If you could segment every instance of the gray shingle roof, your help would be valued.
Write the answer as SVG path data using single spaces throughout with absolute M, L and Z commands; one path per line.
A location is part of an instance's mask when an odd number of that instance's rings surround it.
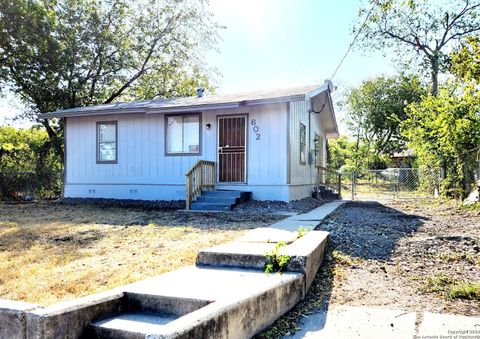
M 309 95 L 314 95 L 328 90 L 328 84 L 319 85 L 313 85 L 287 88 L 270 90 L 259 90 L 227 94 L 213 95 L 206 95 L 202 97 L 188 97 L 153 100 L 146 100 L 127 102 L 122 102 L 92 106 L 74 108 L 43 114 L 43 118 L 107 114 L 125 113 L 168 112 L 172 112 L 228 108 L 237 107 L 243 105 L 252 105 L 277 102 L 282 102 L 305 99 Z

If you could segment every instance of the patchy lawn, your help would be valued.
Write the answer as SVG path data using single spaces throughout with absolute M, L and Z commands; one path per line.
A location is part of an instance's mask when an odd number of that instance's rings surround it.
M 279 215 L 236 213 L 191 213 L 172 210 L 160 210 L 141 208 L 129 208 L 87 204 L 63 204 L 42 202 L 25 204 L 10 204 L 0 203 L 0 298 L 25 301 L 45 305 L 106 290 L 124 284 L 136 281 L 194 263 L 198 249 L 229 241 L 243 234 L 246 229 L 267 226 L 283 218 Z
M 462 208 L 452 203 L 438 204 L 410 200 L 382 204 L 375 202 L 353 202 L 343 205 L 320 225 L 318 229 L 329 231 L 331 236 L 324 263 L 319 271 L 305 300 L 257 337 L 273 338 L 294 332 L 301 323 L 301 319 L 318 310 L 338 305 L 381 307 L 416 312 L 448 313 L 471 316 L 480 316 L 480 207 Z

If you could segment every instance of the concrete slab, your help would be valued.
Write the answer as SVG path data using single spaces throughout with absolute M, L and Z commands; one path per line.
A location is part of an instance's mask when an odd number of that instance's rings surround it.
M 141 312 L 151 314 L 171 315 L 174 316 L 179 317 L 197 310 L 211 303 L 211 300 L 204 300 L 188 298 L 163 296 L 156 294 L 140 293 L 125 293 L 124 297 L 125 303 L 125 312 Z
M 298 232 L 298 229 L 301 227 L 305 228 L 309 230 L 316 228 L 320 223 L 320 221 L 314 221 L 310 220 L 302 221 L 294 219 L 288 218 L 286 219 L 278 222 L 271 225 L 270 227 L 276 229 L 289 231 L 294 232 Z
M 267 227 L 259 228 L 250 231 L 243 236 L 234 240 L 237 242 L 249 242 L 253 243 L 257 242 L 264 243 L 272 243 L 283 242 L 290 243 L 296 240 L 298 236 L 298 232 L 284 230 Z
M 346 202 L 345 200 L 339 200 L 324 204 L 307 213 L 299 214 L 295 215 L 271 225 L 270 228 L 291 231 L 297 231 L 301 227 L 305 228 L 309 230 L 316 228 L 320 224 L 322 220 L 334 211 L 340 206 Z
M 164 316 L 140 313 L 126 313 L 95 322 L 92 326 L 101 327 L 106 332 L 105 330 L 116 330 L 116 336 L 117 338 L 123 334 L 120 332 L 133 332 L 136 334 L 142 334 L 144 336 L 151 333 L 157 333 L 163 331 L 165 325 L 173 321 L 178 318 L 171 316 Z
M 0 299 L 0 338 L 19 339 L 24 339 L 26 336 L 25 325 L 26 317 L 25 313 L 28 311 L 33 310 L 40 307 L 40 306 L 33 304 L 17 301 L 2 299 Z
M 201 250 L 197 255 L 196 261 L 196 265 L 219 267 L 229 267 L 255 269 L 263 269 L 265 262 L 265 254 L 275 249 L 276 243 L 260 243 L 238 242 L 235 241 Z
M 233 299 L 237 300 L 245 296 L 251 295 L 263 290 L 297 279 L 302 274 L 296 273 L 272 274 L 266 274 L 262 271 L 238 269 L 209 268 L 192 266 L 183 268 L 125 286 L 123 286 L 123 290 L 128 293 L 148 294 L 184 298 L 214 301 L 219 300 L 229 300 Z
M 413 312 L 407 312 L 396 310 L 389 310 L 376 308 L 358 307 L 341 306 L 323 312 L 311 315 L 302 322 L 300 331 L 291 336 L 285 337 L 298 339 L 302 338 L 337 339 L 353 338 L 368 339 L 398 339 L 413 338 L 415 333 L 415 326 L 416 314 Z
M 340 206 L 347 201 L 341 200 L 330 202 L 320 206 L 307 213 L 299 214 L 288 219 L 294 220 L 305 221 L 321 221 L 327 216 L 337 209 Z
M 20 311 L 26 311 L 42 307 L 40 306 L 35 304 L 19 301 L 10 300 L 6 299 L 0 299 L 0 309 L 5 309 Z
M 56 304 L 40 309 L 36 309 L 26 313 L 26 337 L 30 339 L 72 338 L 76 338 L 81 337 L 90 322 L 110 314 L 117 314 L 123 311 L 124 307 L 124 293 L 117 289 L 116 289 Z
M 199 310 L 184 316 L 166 325 L 162 333 L 152 334 L 147 337 L 152 339 L 157 338 L 226 338 L 239 339 L 250 338 L 273 323 L 277 318 L 285 313 L 304 297 L 304 277 L 300 273 L 276 285 L 270 285 L 268 289 L 258 289 L 253 293 L 235 298 L 236 290 L 232 290 L 229 298 L 218 300 Z
M 243 338 L 250 337 L 267 327 L 280 316 L 290 309 L 304 297 L 305 289 L 304 277 L 301 273 L 268 274 L 259 271 L 227 269 L 214 269 L 191 266 L 186 268 L 167 273 L 157 277 L 129 285 L 125 289 L 126 293 L 146 293 L 172 297 L 197 298 L 214 301 L 208 305 L 159 327 L 149 334 L 148 338 Z
M 301 272 L 305 274 L 306 290 L 309 289 L 323 260 L 325 250 L 329 237 L 329 233 L 322 231 L 310 231 L 292 243 L 279 249 L 279 253 L 290 256 L 291 259 L 287 266 L 287 270 L 293 272 Z
M 419 327 L 418 338 L 426 337 L 445 338 L 480 338 L 480 318 L 445 314 L 434 314 L 426 311 L 423 315 L 423 319 Z
M 257 243 L 233 241 L 229 243 L 216 246 L 205 250 L 201 250 L 197 256 L 196 264 L 201 266 L 220 267 L 231 267 L 263 270 L 266 262 L 266 254 L 275 249 L 276 245 L 272 243 L 257 242 Z M 287 271 L 304 273 L 306 277 L 306 287 L 309 288 L 322 262 L 324 252 L 328 239 L 328 232 L 316 231 L 309 231 L 306 234 L 287 245 L 279 248 L 279 255 L 287 255 L 292 257 L 287 266 Z M 292 232 L 275 229 L 271 229 L 272 235 L 277 235 L 281 238 L 285 239 L 285 235 L 298 237 L 298 232 Z M 255 234 L 245 239 L 260 240 L 268 240 L 269 229 L 262 230 L 256 238 Z

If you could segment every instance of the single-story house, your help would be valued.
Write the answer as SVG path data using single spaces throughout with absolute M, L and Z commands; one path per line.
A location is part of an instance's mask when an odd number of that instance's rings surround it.
M 322 85 L 318 85 L 272 90 L 255 91 L 224 95 L 204 95 L 201 89 L 197 97 L 137 101 L 68 109 L 45 114 L 43 118 L 65 118 L 65 174 L 64 197 L 158 200 L 176 200 L 185 199 L 187 186 L 186 173 L 202 160 L 212 165 L 211 188 L 222 190 L 250 191 L 253 199 L 288 201 L 310 196 L 316 181 L 317 166 L 324 165 L 326 160 L 326 139 L 338 137 L 338 130 L 331 98 L 332 83 L 327 81 Z M 201 171 L 205 178 L 207 171 Z

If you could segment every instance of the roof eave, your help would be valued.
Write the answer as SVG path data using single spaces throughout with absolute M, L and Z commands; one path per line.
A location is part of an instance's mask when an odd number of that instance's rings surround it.
M 122 114 L 133 113 L 146 113 L 146 109 L 131 109 L 126 108 L 122 109 L 109 109 L 103 110 L 81 111 L 76 110 L 74 111 L 59 111 L 48 113 L 40 114 L 40 118 L 44 119 L 55 118 L 72 117 L 87 116 L 104 115 L 108 115 L 122 113 Z
M 60 111 L 42 114 L 41 118 L 47 119 L 52 118 L 88 116 L 118 114 L 139 113 L 153 114 L 160 113 L 198 112 L 202 111 L 222 109 L 237 108 L 241 106 L 253 106 L 257 105 L 281 103 L 298 100 L 305 100 L 306 96 L 304 93 L 300 95 L 297 95 L 280 97 L 263 99 L 247 100 L 235 102 L 224 103 L 206 104 L 182 106 L 162 107 L 150 107 L 134 109 L 122 108 L 115 109 L 83 111 L 82 110 L 66 111 Z
M 334 125 L 335 132 L 336 134 L 336 139 L 339 135 L 339 131 L 337 122 L 336 117 L 335 111 L 330 91 L 327 91 L 327 94 L 329 98 L 329 104 L 331 108 L 330 113 L 331 111 L 331 115 Z

